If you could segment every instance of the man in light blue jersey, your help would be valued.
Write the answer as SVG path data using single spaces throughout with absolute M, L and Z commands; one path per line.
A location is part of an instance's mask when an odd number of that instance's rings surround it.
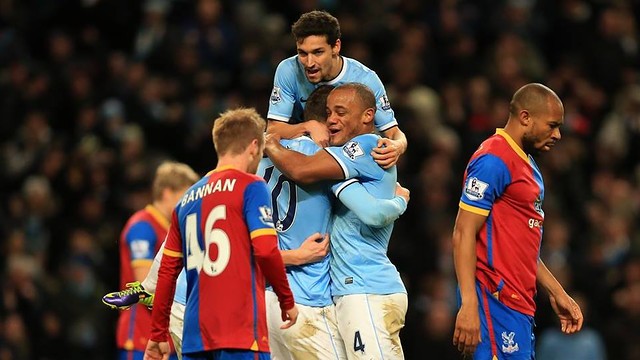
M 267 131 L 288 139 L 308 133 L 319 145 L 326 146 L 330 135 L 324 125 L 316 122 L 300 122 L 305 105 L 310 93 L 320 84 L 338 85 L 350 82 L 362 83 L 373 91 L 377 109 L 374 116 L 375 129 L 385 136 L 378 139 L 377 146 L 373 148 L 372 156 L 384 168 L 390 168 L 407 149 L 407 138 L 399 128 L 382 82 L 376 73 L 356 60 L 340 55 L 341 45 L 341 35 L 339 22 L 335 17 L 324 11 L 311 11 L 302 15 L 292 26 L 292 33 L 296 42 L 297 54 L 282 61 L 277 67 L 267 115 L 268 123 Z
M 265 178 L 272 196 L 274 224 L 278 232 L 279 246 L 296 303 L 301 313 L 301 325 L 280 330 L 282 323 L 277 299 L 271 290 L 266 293 L 267 318 L 269 329 L 269 342 L 273 359 L 307 359 L 311 351 L 316 359 L 346 359 L 344 344 L 338 332 L 335 313 L 330 291 L 329 262 L 328 249 L 329 241 L 326 235 L 329 229 L 333 202 L 328 183 L 301 187 L 285 177 L 266 158 L 261 161 L 257 174 Z M 345 190 L 340 200 L 347 201 L 364 222 L 376 226 L 382 226 L 395 220 L 406 208 L 409 197 L 409 191 L 397 185 L 398 196 L 388 199 L 375 199 L 358 183 Z M 170 318 L 170 333 L 179 353 L 182 340 L 182 330 L 186 292 L 186 278 L 181 274 L 177 281 L 176 290 Z M 310 95 L 305 113 L 305 120 L 326 118 L 326 97 L 332 86 L 320 87 Z M 306 154 L 313 154 L 321 149 L 308 136 L 290 140 L 282 140 L 287 147 Z M 148 275 L 139 291 L 144 291 L 149 295 L 154 293 L 157 281 L 157 273 L 162 255 L 160 250 Z M 308 334 L 308 327 L 314 327 L 313 337 Z
M 377 228 L 362 221 L 352 203 L 347 201 L 349 189 L 361 184 L 374 198 L 389 199 L 394 197 L 397 177 L 395 166 L 385 169 L 377 165 L 371 154 L 373 148 L 377 145 L 379 136 L 374 134 L 374 116 L 376 112 L 376 100 L 372 91 L 360 83 L 348 83 L 336 87 L 329 95 L 327 100 L 328 126 L 331 146 L 310 156 L 289 150 L 282 146 L 276 134 L 268 135 L 265 151 L 278 169 L 289 178 L 300 184 L 309 184 L 324 180 L 345 180 L 332 186 L 333 193 L 342 201 L 336 206 L 331 231 L 331 249 L 332 257 L 330 265 L 331 289 L 335 304 L 339 331 L 345 343 L 349 359 L 404 359 L 399 336 L 400 329 L 404 326 L 407 306 L 407 293 L 399 274 L 386 255 L 393 226 L 391 222 Z
M 329 181 L 301 187 L 282 174 L 268 158 L 263 158 L 257 173 L 263 177 L 272 193 L 273 221 L 278 232 L 279 244 L 287 269 L 287 274 L 300 315 L 300 322 L 287 329 L 280 329 L 281 323 L 277 299 L 274 293 L 267 291 L 267 320 L 269 328 L 272 358 L 277 360 L 302 359 L 346 359 L 344 343 L 339 333 L 330 288 L 329 266 L 331 255 L 321 251 L 328 243 L 327 238 L 317 243 L 312 239 L 313 234 L 326 234 L 330 226 L 333 202 Z M 397 192 L 403 195 L 388 199 L 376 199 L 359 183 L 345 189 L 341 200 L 346 202 L 364 222 L 377 226 L 383 226 L 395 220 L 406 208 L 409 191 L 398 186 Z M 326 97 L 333 87 L 326 85 L 318 87 L 309 97 L 304 113 L 304 121 L 324 121 L 326 117 Z M 295 139 L 281 141 L 282 146 L 306 155 L 314 155 L 321 148 L 308 137 L 303 136 Z M 316 254 L 315 258 L 304 254 Z M 320 250 L 314 252 L 314 247 Z

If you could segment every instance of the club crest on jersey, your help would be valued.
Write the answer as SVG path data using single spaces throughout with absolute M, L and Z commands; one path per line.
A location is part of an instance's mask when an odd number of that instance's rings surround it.
M 260 217 L 259 217 L 262 222 L 266 225 L 273 226 L 273 222 L 272 211 L 270 207 L 268 206 L 260 206 L 259 209 Z
M 484 193 L 490 184 L 484 182 L 480 180 L 476 177 L 472 177 L 467 179 L 465 186 L 464 193 L 467 198 L 471 200 L 476 201 L 480 200 L 484 198 Z
M 353 141 L 349 141 L 348 143 L 343 146 L 343 153 L 352 160 L 354 160 L 358 157 L 359 157 L 365 154 L 358 142 Z
M 274 86 L 271 93 L 270 100 L 272 104 L 276 104 L 280 102 L 282 100 L 281 93 L 280 95 L 281 90 L 279 87 L 275 86 Z
M 513 353 L 519 351 L 519 345 L 514 341 L 515 333 L 511 331 L 508 335 L 506 332 L 502 332 L 501 336 L 503 341 L 502 348 L 502 352 L 505 353 Z
M 391 108 L 390 102 L 386 94 L 383 94 L 379 99 L 381 107 L 381 109 L 385 111 L 389 111 Z

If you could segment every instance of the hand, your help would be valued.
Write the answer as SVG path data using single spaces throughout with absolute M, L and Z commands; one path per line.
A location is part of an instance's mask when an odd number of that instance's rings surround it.
M 144 360 L 169 360 L 170 350 L 169 343 L 165 341 L 166 342 L 159 342 L 148 340 L 144 355 Z
M 324 148 L 328 146 L 329 144 L 330 133 L 326 125 L 317 121 L 313 120 L 305 122 L 305 127 L 307 131 L 313 140 L 320 146 Z
M 480 323 L 478 309 L 478 305 L 470 306 L 466 306 L 463 304 L 457 314 L 453 338 L 453 345 L 457 347 L 459 351 L 466 355 L 472 355 L 475 351 L 476 347 L 481 340 Z
M 284 311 L 283 309 L 282 314 L 282 319 L 285 323 L 281 325 L 280 329 L 287 329 L 294 325 L 296 323 L 298 315 L 298 310 L 296 305 L 294 305 L 291 309 Z
M 298 249 L 300 257 L 300 265 L 310 263 L 321 261 L 325 258 L 329 251 L 329 234 L 325 234 L 323 237 L 321 233 L 314 233 L 305 239 Z
M 400 147 L 397 141 L 387 138 L 380 138 L 378 141 L 377 147 L 373 149 L 371 154 L 374 159 L 382 168 L 387 169 L 391 167 L 396 164 L 401 154 Z
M 571 334 L 580 331 L 583 324 L 583 315 L 579 305 L 568 294 L 564 293 L 559 296 L 550 295 L 550 302 L 553 309 L 559 318 L 560 320 L 562 333 Z
M 408 205 L 410 198 L 410 193 L 409 189 L 402 187 L 402 186 L 398 181 L 396 184 L 395 194 L 396 196 L 400 196 L 404 198 Z

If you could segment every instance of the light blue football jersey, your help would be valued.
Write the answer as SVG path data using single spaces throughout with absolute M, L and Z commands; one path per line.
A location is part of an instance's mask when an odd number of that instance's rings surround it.
M 268 158 L 262 158 L 257 174 L 265 179 L 271 193 L 273 222 L 278 233 L 279 249 L 284 250 L 297 249 L 307 237 L 317 232 L 324 234 L 328 233 L 331 217 L 332 197 L 330 192 L 329 183 L 319 183 L 303 187 L 297 185 L 282 174 Z M 304 305 L 317 307 L 330 305 L 332 301 L 330 290 L 330 279 L 329 272 L 330 254 L 323 261 L 299 266 L 287 266 L 286 270 L 288 278 L 296 303 Z M 321 149 L 308 136 L 290 140 L 284 139 L 280 141 L 284 147 L 308 155 L 312 155 Z
M 174 297 L 174 302 L 184 305 L 186 305 L 187 299 L 187 283 L 186 274 L 184 268 L 180 272 L 176 282 L 176 287 Z
M 332 257 L 330 269 L 333 295 L 407 293 L 399 273 L 386 255 L 393 227 L 393 223 L 379 229 L 366 225 L 350 210 L 340 202 L 334 209 L 333 225 L 331 231 L 331 249 Z M 342 147 L 329 147 L 324 149 L 339 163 L 347 180 L 333 185 L 332 189 L 338 199 L 342 190 L 352 184 L 359 181 L 372 196 L 382 199 L 390 199 L 394 198 L 397 175 L 395 166 L 386 170 L 380 167 L 373 159 L 370 153 L 376 147 L 379 136 L 371 134 L 355 136 Z
M 325 84 L 337 86 L 345 83 L 354 82 L 363 84 L 370 88 L 375 95 L 377 108 L 374 121 L 377 130 L 381 132 L 398 125 L 384 87 L 376 73 L 356 60 L 343 56 L 343 66 L 339 74 L 332 80 L 315 84 L 310 83 L 306 77 L 304 69 L 298 59 L 298 54 L 282 61 L 278 66 L 274 78 L 274 84 L 271 94 L 267 118 L 285 122 L 297 123 L 301 121 L 304 107 L 307 99 L 316 87 Z

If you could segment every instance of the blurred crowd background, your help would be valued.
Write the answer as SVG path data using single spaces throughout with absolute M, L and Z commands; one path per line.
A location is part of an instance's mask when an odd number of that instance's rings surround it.
M 539 359 L 582 359 L 581 350 L 598 359 L 640 359 L 640 0 L 379 0 L 375 1 L 301 0 L 275 1 L 241 0 L 0 0 L 0 238 L 1 244 L 0 359 L 113 359 L 116 312 L 101 305 L 100 296 L 118 287 L 117 240 L 126 218 L 149 201 L 149 182 L 157 165 L 164 159 L 182 160 L 201 174 L 216 166 L 210 131 L 215 115 L 232 106 L 252 106 L 265 116 L 276 64 L 296 52 L 289 28 L 302 12 L 325 8 L 339 19 L 343 31 L 342 54 L 359 60 L 380 74 L 410 146 L 398 165 L 399 180 L 413 191 L 409 209 L 396 224 L 389 255 L 404 277 L 410 300 L 406 327 L 401 334 L 407 359 L 460 359 L 450 340 L 455 319 L 455 283 L 450 240 L 465 164 L 479 143 L 507 121 L 510 95 L 525 82 L 543 82 L 556 91 L 565 104 L 563 139 L 551 152 L 537 158 L 546 180 L 545 229 L 541 256 L 564 285 L 580 301 L 587 318 L 582 334 L 562 337 L 545 293 L 539 292 L 536 330 Z

